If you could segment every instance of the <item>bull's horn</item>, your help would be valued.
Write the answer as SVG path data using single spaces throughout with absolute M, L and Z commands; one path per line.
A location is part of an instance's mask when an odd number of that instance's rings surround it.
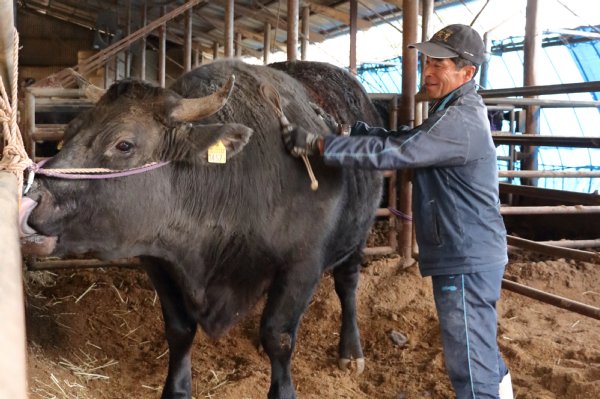
M 171 117 L 176 121 L 183 122 L 189 122 L 196 121 L 214 114 L 220 110 L 226 103 L 234 85 L 235 80 L 235 76 L 231 75 L 226 84 L 214 93 L 204 97 L 188 99 L 181 99 L 178 104 L 171 113 Z
M 87 79 L 73 69 L 69 69 L 71 73 L 75 78 L 77 82 L 79 88 L 83 89 L 86 97 L 91 100 L 95 103 L 107 92 L 103 89 L 90 83 Z

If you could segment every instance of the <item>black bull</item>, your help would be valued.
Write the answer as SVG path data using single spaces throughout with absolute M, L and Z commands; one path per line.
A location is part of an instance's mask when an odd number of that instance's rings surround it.
M 260 325 L 260 341 L 271 362 L 271 382 L 268 398 L 295 398 L 290 365 L 300 319 L 324 271 L 332 271 L 342 310 L 339 354 L 341 366 L 353 360 L 361 370 L 364 362 L 356 319 L 355 292 L 359 277 L 361 253 L 381 195 L 382 178 L 379 172 L 326 167 L 319 158 L 310 159 L 320 186 L 316 192 L 309 189 L 309 179 L 302 161 L 289 155 L 282 144 L 280 123 L 274 108 L 260 93 L 269 85 L 279 93 L 284 114 L 292 123 L 316 132 L 327 132 L 327 127 L 310 104 L 316 103 L 343 124 L 361 120 L 377 125 L 380 120 L 361 86 L 346 72 L 327 64 L 302 62 L 277 64 L 270 67 L 254 66 L 237 61 L 220 61 L 201 67 L 182 76 L 169 91 L 140 82 L 126 81 L 114 84 L 91 110 L 77 117 L 66 129 L 64 147 L 43 168 L 92 168 L 129 169 L 154 161 L 171 161 L 168 165 L 139 175 L 102 180 L 67 180 L 39 176 L 27 198 L 24 228 L 45 252 L 58 256 L 88 254 L 105 259 L 139 256 L 160 298 L 169 350 L 169 368 L 162 398 L 191 398 L 191 348 L 198 323 L 210 337 L 218 337 L 252 308 L 263 295 L 268 295 Z M 185 99 L 206 97 L 224 84 L 232 74 L 237 80 L 225 104 L 206 111 L 206 104 L 184 108 Z M 219 139 L 227 148 L 226 164 L 207 163 L 207 148 Z

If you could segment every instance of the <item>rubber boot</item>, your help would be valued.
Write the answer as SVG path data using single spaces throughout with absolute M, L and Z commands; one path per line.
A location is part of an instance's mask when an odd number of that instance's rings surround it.
M 499 398 L 502 399 L 514 399 L 512 384 L 510 373 L 507 373 L 503 378 L 499 385 Z

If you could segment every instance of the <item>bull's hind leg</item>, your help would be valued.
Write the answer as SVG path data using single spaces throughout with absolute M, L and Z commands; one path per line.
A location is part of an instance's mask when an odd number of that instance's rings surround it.
M 335 290 L 340 300 L 342 313 L 342 319 L 338 352 L 339 356 L 339 366 L 343 371 L 351 368 L 358 374 L 362 373 L 364 369 L 364 357 L 360 341 L 360 335 L 356 319 L 356 287 L 357 289 L 360 273 L 361 253 L 359 249 L 355 253 L 333 270 L 333 274 L 335 285 Z
M 313 262 L 293 265 L 285 274 L 277 276 L 268 293 L 267 302 L 262 315 L 260 330 L 260 337 L 261 343 L 271 362 L 271 384 L 268 395 L 268 399 L 295 399 L 296 397 L 291 375 L 291 358 L 296 342 L 296 337 L 299 321 L 311 298 L 320 276 L 318 269 Z
M 156 290 L 159 297 L 163 315 L 166 337 L 169 349 L 169 360 L 168 375 L 163 388 L 161 399 L 192 399 L 191 366 L 191 348 L 197 328 L 197 322 L 188 314 L 180 289 L 161 265 L 154 262 L 151 266 L 147 265 L 146 270 Z

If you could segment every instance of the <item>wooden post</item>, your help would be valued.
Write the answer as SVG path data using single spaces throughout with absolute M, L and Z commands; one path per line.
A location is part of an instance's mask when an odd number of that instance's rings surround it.
M 227 58 L 232 58 L 234 55 L 234 0 L 226 0 L 225 5 L 225 11 L 224 42 L 224 56 Z
M 125 68 L 124 77 L 128 79 L 131 75 L 132 53 L 129 46 L 125 52 Z M 131 0 L 127 0 L 126 29 L 126 36 L 129 36 L 131 33 Z
M 541 36 L 539 35 L 538 20 L 538 0 L 527 0 L 524 51 L 524 86 L 536 86 L 536 63 L 538 50 L 541 50 Z M 525 133 L 532 134 L 539 134 L 539 124 L 540 108 L 537 106 L 527 106 Z M 524 146 L 523 151 L 522 170 L 537 170 L 537 148 L 533 146 Z M 532 178 L 522 180 L 523 184 L 535 186 L 538 179 Z
M 159 83 L 161 87 L 165 87 L 166 81 L 166 44 L 167 26 L 165 22 L 159 29 L 159 41 L 158 64 L 158 77 Z M 166 7 L 161 5 L 161 16 L 164 16 L 166 12 Z
M 103 78 L 104 88 L 107 89 L 110 85 L 109 80 L 110 82 L 109 73 L 109 67 L 110 63 L 108 62 L 107 61 L 104 65 L 103 70 Z
M 219 44 L 218 42 L 214 42 L 213 45 L 213 61 L 217 59 L 219 54 Z
M 21 272 L 22 266 L 17 224 L 18 218 L 18 180 L 12 172 L 0 171 L 0 243 L 0 252 L 2 256 L 0 286 L 0 319 L 2 323 L 0 330 L 0 347 L 2 351 L 0 358 L 0 398 L 8 398 L 23 399 L 27 398 L 26 356 L 25 322 L 24 309 L 23 286 Z M 16 62 L 14 58 L 14 2 L 9 0 L 0 0 L 0 75 L 7 91 L 8 98 L 11 98 L 11 83 L 13 79 L 13 69 Z M 3 135 L 9 133 L 1 131 Z
M 355 75 L 357 74 L 357 40 L 358 8 L 357 0 L 350 0 L 350 38 L 349 61 L 349 69 L 352 74 Z
M 287 42 L 287 61 L 297 61 L 298 31 L 299 7 L 299 0 L 288 0 L 287 7 L 288 5 L 288 19 Z
M 194 49 L 194 67 L 198 67 L 198 66 L 202 65 L 204 56 L 203 55 L 202 51 L 198 49 Z
M 24 309 L 23 286 L 21 272 L 21 256 L 17 230 L 18 206 L 17 179 L 15 175 L 9 172 L 0 171 L 0 207 L 1 211 L 0 234 L 2 238 L 0 242 L 0 251 L 2 255 L 2 278 L 0 278 L 0 292 L 2 296 L 0 303 L 0 316 L 3 325 L 0 329 L 0 346 L 2 350 L 2 356 L 0 356 L 0 397 L 24 399 L 27 397 L 25 324 Z
M 190 9 L 185 12 L 184 19 L 184 50 L 183 59 L 184 72 L 187 72 L 191 70 L 192 41 L 192 9 Z
M 417 58 L 417 52 L 407 48 L 408 44 L 417 42 L 418 16 L 418 6 L 417 2 L 409 0 L 403 0 L 403 46 L 402 69 L 402 97 L 400 117 L 400 124 L 412 126 L 414 121 L 415 109 L 416 78 Z M 401 212 L 410 217 L 412 214 L 412 185 L 411 181 L 412 171 L 408 170 L 404 170 L 400 172 L 399 185 L 399 208 Z M 405 265 L 412 264 L 412 241 L 413 228 L 412 221 L 408 217 L 403 219 L 400 224 L 399 245 L 399 253 L 402 257 Z
M 22 134 L 24 145 L 29 157 L 34 161 L 35 153 L 35 140 L 32 138 L 35 131 L 35 102 L 36 102 L 34 94 L 33 94 L 28 87 L 25 91 L 25 100 L 22 115 L 21 127 L 23 127 Z
M 418 12 L 417 2 L 409 0 L 403 0 L 403 45 L 402 68 L 402 101 L 400 117 L 401 124 L 408 125 L 412 125 L 414 116 L 414 96 L 416 93 L 416 84 L 417 50 L 407 48 L 408 45 L 417 41 L 418 16 Z
M 310 9 L 309 5 L 302 8 L 302 22 L 301 26 L 302 30 L 301 45 L 301 60 L 306 60 L 307 56 L 309 41 L 310 29 L 309 31 Z
M 113 63 L 114 71 L 113 78 L 113 82 L 119 80 L 119 68 L 120 52 L 113 57 Z
M 398 197 L 397 193 L 398 185 L 398 172 L 394 170 L 389 178 L 388 185 L 388 207 L 396 207 L 398 202 Z M 398 254 L 398 218 L 392 214 L 388 220 L 389 226 L 388 238 L 390 247 Z M 390 130 L 397 130 L 398 126 L 398 100 L 399 96 L 395 95 L 390 102 L 389 107 L 389 116 L 388 125 Z
M 271 43 L 271 26 L 269 23 L 265 23 L 264 28 L 264 33 L 263 54 L 263 62 L 265 65 L 269 63 L 269 59 Z
M 422 22 L 421 41 L 428 41 L 431 33 L 430 27 L 430 23 L 434 8 L 434 0 L 422 0 Z M 421 117 L 423 121 L 428 118 L 429 103 L 426 100 L 421 103 Z M 426 59 L 426 55 L 421 53 L 420 57 L 421 67 L 421 86 L 423 89 L 424 81 L 424 76 L 423 72 Z
M 239 58 L 240 57 L 242 56 L 242 42 L 243 38 L 241 33 L 237 32 L 239 33 L 236 33 L 235 47 L 235 56 Z
M 141 80 L 146 80 L 146 35 L 140 40 L 141 48 L 141 52 L 140 56 L 141 56 L 139 76 Z M 145 1 L 142 7 L 141 22 L 141 26 L 145 26 L 147 23 L 147 5 Z

